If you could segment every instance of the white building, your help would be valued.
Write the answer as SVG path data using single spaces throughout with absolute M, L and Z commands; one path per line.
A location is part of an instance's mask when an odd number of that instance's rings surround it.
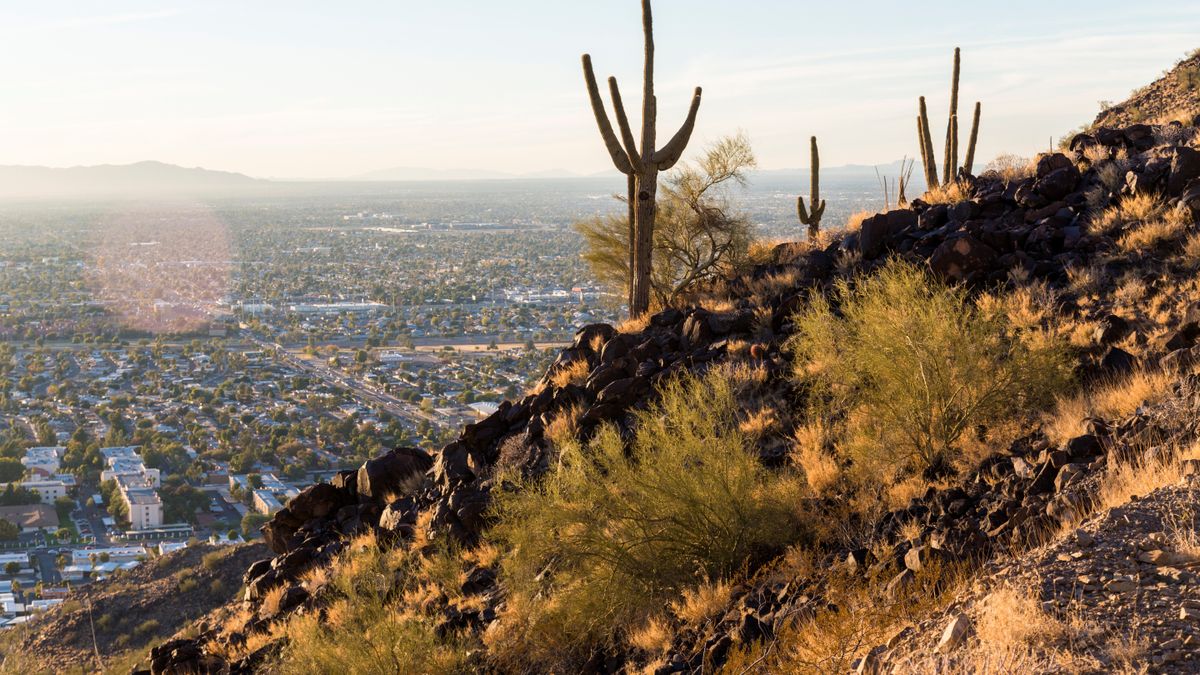
M 60 480 L 29 480 L 21 482 L 20 486 L 38 494 L 42 503 L 50 505 L 53 505 L 58 498 L 66 496 L 68 487 L 64 481 Z
M 77 549 L 71 551 L 71 562 L 75 565 L 86 565 L 92 562 L 94 556 L 96 562 L 100 562 L 103 555 L 106 553 L 110 562 L 127 562 L 136 560 L 147 555 L 146 549 L 141 546 L 127 546 L 125 547 L 116 547 Z
M 131 530 L 138 531 L 158 528 L 163 525 L 163 508 L 162 501 L 152 487 L 138 484 L 129 480 L 131 477 L 123 475 L 116 478 L 120 494 L 127 504 Z
M 67 448 L 58 446 L 50 447 L 35 447 L 27 449 L 21 461 L 27 470 L 39 469 L 49 475 L 53 475 L 59 471 L 61 458 Z

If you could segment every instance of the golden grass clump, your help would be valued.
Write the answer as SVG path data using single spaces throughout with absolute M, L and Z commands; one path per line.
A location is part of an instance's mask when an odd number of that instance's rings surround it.
M 1172 375 L 1156 370 L 1139 370 L 1125 377 L 1092 385 L 1088 390 L 1073 396 L 1060 399 L 1053 410 L 1043 421 L 1044 430 L 1051 441 L 1059 444 L 1086 432 L 1084 422 L 1086 418 L 1097 417 L 1107 420 L 1121 420 L 1136 411 L 1141 405 L 1156 402 L 1166 396 L 1173 379 Z
M 728 581 L 718 581 L 716 582 L 705 582 L 696 587 L 684 590 L 680 599 L 671 603 L 672 612 L 684 623 L 693 626 L 697 626 L 725 612 L 728 608 L 732 597 L 733 587 Z
M 579 386 L 585 383 L 590 372 L 590 365 L 586 359 L 577 359 L 554 373 L 550 379 L 551 384 L 558 388 L 562 388 L 572 384 Z
M 1068 628 L 1062 621 L 1046 613 L 1038 601 L 1036 592 L 1029 588 L 1018 589 L 1011 587 L 1004 587 L 993 591 L 985 598 L 975 624 L 976 631 L 980 641 L 991 648 L 1014 649 L 1030 647 L 1047 647 L 1066 637 Z
M 1091 229 L 1103 234 L 1109 234 L 1125 228 L 1136 223 L 1145 223 L 1161 218 L 1166 210 L 1166 205 L 1161 196 L 1156 193 L 1142 192 L 1134 195 L 1123 197 L 1118 204 L 1092 216 Z
M 1163 215 L 1152 220 L 1145 221 L 1129 230 L 1119 239 L 1118 243 L 1121 249 L 1128 253 L 1142 250 L 1155 248 L 1162 244 L 1176 241 L 1184 234 L 1191 223 L 1190 215 L 1185 215 L 1183 211 L 1176 209 L 1167 211 Z
M 964 184 L 956 181 L 943 184 L 926 192 L 921 198 L 925 202 L 932 205 L 945 204 L 951 205 L 970 200 L 974 196 L 970 188 Z
M 987 164 L 984 172 L 994 174 L 1007 185 L 1033 176 L 1037 165 L 1029 158 L 1011 154 L 1002 154 Z

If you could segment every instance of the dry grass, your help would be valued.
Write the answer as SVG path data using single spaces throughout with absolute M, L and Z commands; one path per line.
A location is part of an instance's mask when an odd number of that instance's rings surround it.
M 1184 243 L 1181 254 L 1182 260 L 1187 266 L 1193 270 L 1200 266 L 1200 233 L 1195 233 L 1188 236 Z
M 544 438 L 550 443 L 552 447 L 559 451 L 578 442 L 579 429 L 578 422 L 583 413 L 582 406 L 572 405 L 556 413 L 544 430 Z
M 630 645 L 652 656 L 663 654 L 669 650 L 672 644 L 674 633 L 670 622 L 660 617 L 652 617 L 643 624 L 628 633 L 627 640 Z
M 1144 193 L 1123 197 L 1118 204 L 1092 216 L 1092 229 L 1100 233 L 1109 234 L 1127 227 L 1136 223 L 1146 223 L 1159 218 L 1163 215 L 1167 207 L 1161 196 L 1156 193 Z M 1101 180 L 1106 181 L 1105 171 L 1101 169 Z M 1123 172 L 1120 179 L 1123 183 Z
M 570 384 L 580 386 L 585 383 L 590 372 L 590 365 L 586 359 L 579 359 L 558 370 L 551 376 L 550 383 L 557 388 L 563 388 Z
M 739 424 L 739 430 L 750 439 L 757 440 L 777 432 L 780 426 L 778 415 L 775 409 L 768 407 L 763 407 L 746 414 L 745 418 Z
M 1096 266 L 1083 267 L 1073 266 L 1067 268 L 1069 288 L 1072 293 L 1078 297 L 1084 297 L 1089 296 L 1096 292 L 1104 278 L 1103 271 Z
M 1113 295 L 1118 304 L 1130 307 L 1136 305 L 1144 299 L 1148 290 L 1146 283 L 1138 276 L 1126 273 L 1118 283 L 1118 285 Z
M 1036 165 L 1030 158 L 1009 154 L 1003 154 L 988 163 L 985 169 L 985 173 L 993 173 L 1006 184 L 1022 180 L 1034 176 Z
M 849 216 L 844 228 L 845 232 L 850 233 L 859 231 L 864 221 L 878 214 L 872 211 L 859 211 Z
M 941 185 L 928 191 L 921 197 L 922 201 L 932 205 L 945 204 L 951 205 L 970 200 L 973 196 L 969 187 L 956 181 Z
M 1138 461 L 1118 462 L 1110 465 L 1101 483 L 1097 494 L 1099 508 L 1111 508 L 1128 503 L 1135 497 L 1142 497 L 1160 488 L 1178 483 L 1183 475 L 1178 461 Z
M 783 271 L 767 275 L 750 283 L 749 290 L 753 297 L 761 299 L 773 297 L 792 290 L 796 288 L 802 276 L 799 270 L 793 269 L 788 269 Z M 711 311 L 719 311 L 710 307 L 705 307 Z M 733 309 L 732 303 L 728 309 Z
M 1125 233 L 1118 242 L 1121 249 L 1128 253 L 1146 249 L 1152 249 L 1164 243 L 1174 242 L 1185 233 L 1190 223 L 1190 215 L 1186 216 L 1178 209 L 1169 210 L 1160 218 L 1143 222 Z
M 1085 392 L 1070 398 L 1060 399 L 1054 411 L 1048 415 L 1044 422 L 1044 430 L 1053 443 L 1062 443 L 1086 432 L 1084 422 L 1087 417 L 1097 417 L 1107 420 L 1117 420 L 1125 418 L 1145 403 L 1152 403 L 1167 395 L 1173 379 L 1171 375 L 1156 370 L 1150 371 L 1142 370 L 1115 381 L 1098 383 Z
M 638 318 L 628 318 L 617 325 L 616 328 L 619 333 L 626 334 L 634 334 L 643 332 L 649 326 L 651 315 L 650 313 L 646 313 Z
M 823 420 L 817 419 L 796 429 L 793 436 L 795 443 L 792 460 L 801 470 L 809 487 L 816 496 L 824 495 L 841 480 L 842 471 L 836 460 L 828 451 L 832 440 L 831 431 Z
M 985 293 L 977 300 L 977 306 L 985 315 L 1000 315 L 1006 318 L 1010 326 L 1018 330 L 1028 330 L 1046 326 L 1056 318 L 1059 301 L 1058 294 L 1043 281 L 1036 281 L 1021 286 L 1010 292 L 1004 293 Z
M 263 598 L 259 611 L 259 615 L 264 617 L 277 615 L 279 611 L 281 601 L 288 586 L 278 586 L 267 592 Z
M 785 617 L 774 641 L 749 645 L 734 650 L 720 672 L 729 674 L 808 673 L 842 674 L 853 671 L 852 662 L 872 648 L 885 642 L 902 628 L 946 606 L 965 585 L 966 573 L 961 567 L 930 565 L 917 574 L 913 583 L 899 589 L 893 598 L 883 593 L 887 579 L 863 581 L 841 568 L 826 572 L 820 583 L 825 597 L 830 603 L 827 609 Z
M 680 599 L 671 603 L 672 612 L 683 622 L 692 626 L 697 626 L 725 612 L 729 607 L 733 589 L 732 585 L 726 581 L 704 583 L 693 589 L 684 590 Z
M 1005 587 L 994 591 L 985 598 L 975 625 L 978 637 L 985 645 L 1005 650 L 1029 647 L 1048 647 L 1067 637 L 1069 628 L 1064 622 L 1046 613 L 1037 600 L 1036 589 Z

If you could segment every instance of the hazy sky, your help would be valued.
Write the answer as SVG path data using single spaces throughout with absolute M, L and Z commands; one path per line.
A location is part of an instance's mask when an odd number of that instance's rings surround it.
M 556 168 L 589 174 L 611 168 L 587 106 L 578 59 L 583 51 L 592 53 L 599 76 L 618 75 L 631 111 L 639 107 L 640 40 L 639 3 L 635 0 L 254 1 L 145 2 L 60 1 L 7 3 L 0 10 L 0 164 L 68 165 L 131 162 L 147 159 L 275 177 L 339 177 L 395 166 L 532 172 Z M 915 153 L 916 96 L 928 96 L 934 126 L 944 129 L 953 46 L 963 47 L 962 109 L 982 99 L 984 107 L 979 156 L 988 159 L 1003 151 L 1030 154 L 1097 114 L 1100 99 L 1121 100 L 1200 44 L 1200 2 L 1122 0 L 973 2 L 656 0 L 660 137 L 671 136 L 683 117 L 692 86 L 704 85 L 705 96 L 695 137 L 700 143 L 740 129 L 749 133 L 764 168 L 807 166 L 807 137 L 820 137 L 823 164 L 880 163 Z

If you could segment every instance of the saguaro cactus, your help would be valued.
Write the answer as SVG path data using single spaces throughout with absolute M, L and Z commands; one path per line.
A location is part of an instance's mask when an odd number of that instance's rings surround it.
M 918 138 L 927 186 L 930 189 L 957 179 L 959 168 L 959 133 L 958 110 L 959 87 L 961 67 L 961 50 L 955 47 L 949 114 L 943 158 L 942 175 L 939 182 L 936 159 L 929 129 L 929 120 L 924 97 L 919 98 Z M 960 167 L 968 173 L 972 170 L 981 109 L 980 103 L 976 102 L 971 134 L 967 150 L 967 161 Z
M 827 204 L 820 199 L 819 184 L 819 155 L 817 139 L 814 135 L 810 140 L 810 170 L 811 174 L 810 197 L 812 210 L 811 215 L 806 209 L 803 197 L 798 197 L 798 215 L 801 223 L 808 226 L 808 235 L 810 240 L 815 240 L 819 233 L 821 220 Z
M 663 148 L 656 148 L 656 99 L 654 89 L 654 48 L 651 0 L 642 0 L 644 43 L 644 61 L 641 144 L 639 148 L 629 123 L 616 79 L 611 76 L 608 81 L 614 111 L 621 136 L 617 136 L 604 105 L 594 73 L 590 55 L 584 54 L 582 58 L 585 81 L 591 104 L 602 137 L 616 168 L 630 178 L 630 194 L 631 200 L 629 305 L 631 317 L 637 318 L 648 312 L 651 289 L 650 279 L 658 174 L 671 168 L 679 161 L 691 137 L 702 96 L 702 88 L 696 87 L 685 123 Z

